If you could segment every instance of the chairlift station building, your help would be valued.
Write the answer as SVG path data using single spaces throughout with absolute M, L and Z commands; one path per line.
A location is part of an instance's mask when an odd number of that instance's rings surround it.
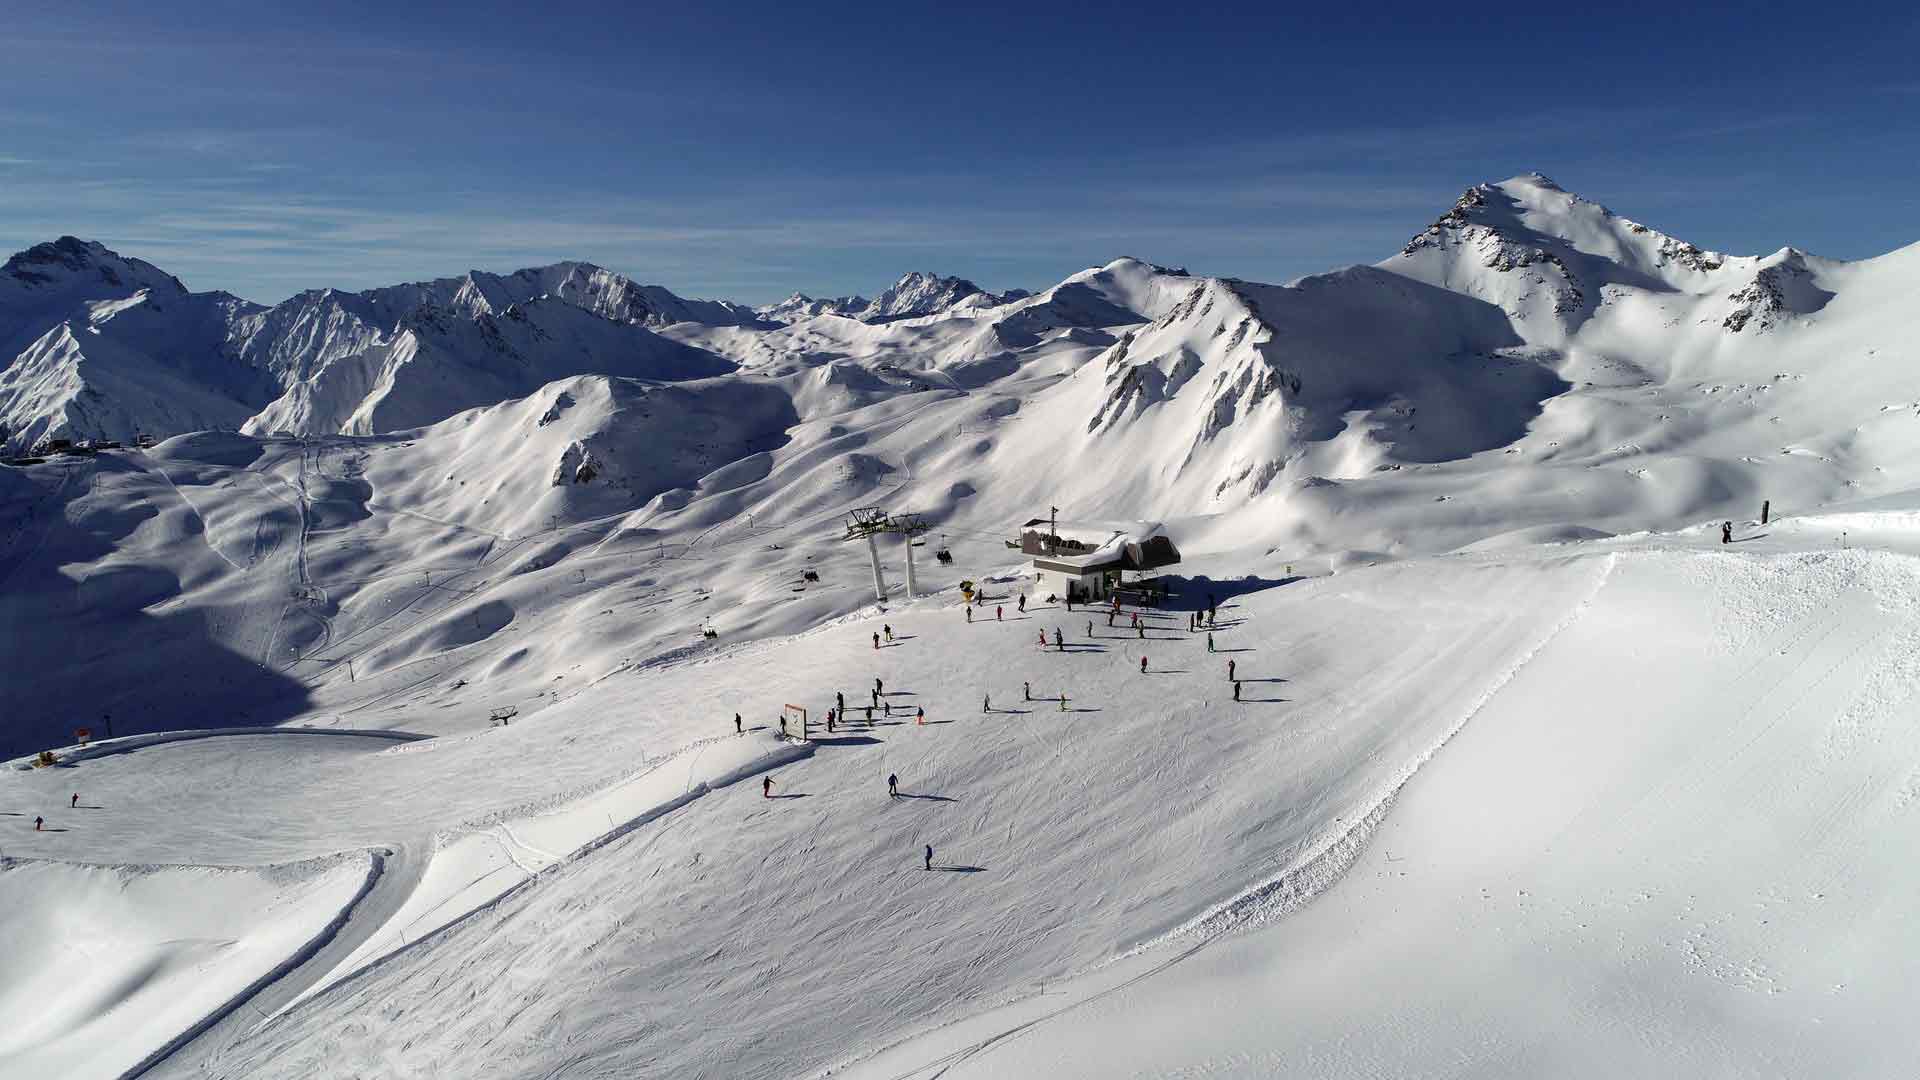
M 1038 579 L 1038 592 L 1083 601 L 1106 600 L 1120 584 L 1125 571 L 1149 572 L 1180 563 L 1180 553 L 1159 522 L 1050 521 L 1046 518 L 1035 518 L 1022 525 L 1019 544 L 1022 554 L 1031 556 Z

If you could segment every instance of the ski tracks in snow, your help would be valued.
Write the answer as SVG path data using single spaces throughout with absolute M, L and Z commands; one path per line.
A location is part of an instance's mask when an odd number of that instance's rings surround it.
M 1282 873 L 1248 889 L 1169 932 L 1141 944 L 1073 979 L 1082 979 L 1109 970 L 1128 971 L 1146 955 L 1182 939 L 1188 943 L 1176 953 L 1109 986 L 1105 986 L 934 1058 L 889 1075 L 888 1080 L 936 1080 L 978 1054 L 1030 1031 L 1044 1023 L 1134 985 L 1188 959 L 1228 934 L 1264 925 L 1299 909 L 1333 885 L 1355 862 L 1409 780 L 1432 759 L 1542 652 L 1589 611 L 1611 578 L 1619 556 L 1611 553 L 1601 557 L 1591 586 L 1543 636 L 1492 679 L 1488 686 L 1426 752 L 1404 767 L 1353 825 L 1333 836 Z M 845 1059 L 816 1075 L 824 1077 L 926 1038 L 933 1032 L 980 1023 L 999 1010 L 1019 1010 L 1036 997 L 1013 1000 L 983 1013 L 909 1034 L 855 1058 Z

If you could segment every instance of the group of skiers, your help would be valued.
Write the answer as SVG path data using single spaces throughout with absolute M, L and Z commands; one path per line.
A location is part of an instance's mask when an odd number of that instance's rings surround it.
M 1216 627 L 1218 600 L 1209 593 L 1206 607 L 1189 614 L 1189 631 L 1196 633 L 1206 629 L 1206 646 L 1209 653 L 1217 652 L 1212 628 Z M 891 702 L 884 700 L 884 682 L 876 676 L 870 695 L 867 720 L 871 724 L 874 710 L 883 710 L 885 715 L 892 715 Z M 827 731 L 833 732 L 846 715 L 845 695 L 836 691 L 834 705 L 826 714 Z M 1226 676 L 1232 687 L 1233 701 L 1241 701 L 1241 682 L 1237 677 L 1237 660 L 1229 659 L 1226 665 Z M 895 638 L 889 623 L 872 636 L 873 648 L 879 649 L 883 638 L 890 644 Z M 898 774 L 887 775 L 887 791 L 890 799 L 900 799 Z M 971 624 L 973 607 L 983 605 L 984 595 L 976 591 L 973 603 L 964 605 L 966 620 Z M 1137 612 L 1130 616 L 1130 625 L 1141 639 L 1145 638 L 1143 621 Z M 1022 681 L 1022 701 L 1055 700 L 1051 698 L 1035 699 L 1030 681 Z M 1108 626 L 1113 626 L 1120 613 L 1120 600 L 1114 597 L 1108 616 Z M 1056 626 L 1051 643 L 1058 650 L 1064 652 L 1064 636 L 1062 630 Z M 933 849 L 929 843 L 923 851 L 923 869 L 932 870 Z M 763 777 L 763 797 L 773 798 L 773 777 Z M 1037 644 L 1044 649 L 1050 644 L 1045 629 L 1037 633 Z M 994 712 L 989 692 L 983 696 L 982 713 Z M 1063 690 L 1057 698 L 1061 712 L 1067 711 L 1068 695 Z M 1142 655 L 1138 663 L 1141 674 L 1149 672 L 1149 657 Z M 1026 613 L 1026 600 L 1023 593 L 1016 599 L 1017 612 Z M 917 723 L 925 724 L 925 708 L 915 707 Z M 735 713 L 736 733 L 744 733 L 742 716 Z M 1004 621 L 1004 606 L 995 605 L 996 621 Z M 780 717 L 780 731 L 783 736 L 788 734 L 785 714 Z M 1094 637 L 1094 624 L 1090 619 L 1085 627 L 1089 638 Z
M 43 816 L 37 815 L 33 818 L 34 831 L 39 832 L 45 831 L 45 820 Z M 79 794 L 76 792 L 71 795 L 70 800 L 70 809 L 76 809 L 78 805 Z

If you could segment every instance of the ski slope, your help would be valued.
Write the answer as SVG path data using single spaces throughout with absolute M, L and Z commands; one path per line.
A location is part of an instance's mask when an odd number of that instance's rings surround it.
M 952 1026 L 836 1073 L 843 1076 L 1404 1076 L 1831 1075 L 1899 1075 L 1920 1048 L 1904 1022 L 1915 973 L 1911 859 L 1920 741 L 1912 725 L 1920 570 L 1909 554 L 1772 547 L 1736 556 L 1680 551 L 1621 553 L 1594 599 L 1532 656 L 1444 750 L 1410 780 L 1349 873 L 1296 915 L 1250 934 L 1219 939 L 1124 986 L 1090 979 L 1047 988 L 1050 1001 Z

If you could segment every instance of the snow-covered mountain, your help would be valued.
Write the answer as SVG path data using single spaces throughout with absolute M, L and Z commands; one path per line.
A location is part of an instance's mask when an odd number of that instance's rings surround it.
M 857 295 L 834 298 L 814 298 L 797 291 L 779 303 L 755 309 L 758 317 L 769 322 L 789 323 L 822 315 L 834 315 L 876 323 L 989 308 L 1024 298 L 1031 294 L 1018 288 L 1002 294 L 989 293 L 966 279 L 910 271 L 871 300 Z M 708 319 L 709 325 L 721 325 Z
M 55 241 L 39 244 L 11 256 L 0 268 L 0 353 L 11 355 L 61 321 L 85 317 L 92 303 L 124 300 L 145 292 L 163 303 L 188 294 L 183 283 L 143 260 L 124 258 L 97 243 L 64 236 Z
M 306 1078 L 348 1075 L 985 1077 L 1500 1075 L 1897 1075 L 1913 1059 L 1920 787 L 1920 395 L 1913 381 L 1920 244 L 1860 262 L 1702 252 L 1528 175 L 1476 187 L 1397 255 L 1275 286 L 1116 258 L 1031 296 L 987 296 L 916 276 L 897 319 L 676 304 L 577 264 L 247 305 L 63 240 L 3 294 L 22 341 L 0 376 L 9 415 L 79 433 L 137 422 L 205 426 L 152 447 L 0 469 L 0 807 L 13 815 L 0 865 L 0 996 L 28 1018 L 0 1039 L 3 1075 Z M 1183 553 L 1136 627 L 1061 605 L 1009 542 L 1025 520 L 1050 515 L 1162 530 Z M 848 543 L 852 514 L 917 514 L 925 533 Z M 989 597 L 965 617 L 961 581 Z
M 780 302 L 755 309 L 756 315 L 766 322 L 786 323 L 828 314 L 856 318 L 873 303 L 867 298 L 856 295 L 832 298 L 814 298 L 800 292 L 796 292 Z
M 51 437 L 131 439 L 139 431 L 159 437 L 207 428 L 325 432 L 389 430 L 436 421 L 461 410 L 524 395 L 555 379 L 587 373 L 674 379 L 718 374 L 730 364 L 654 334 L 673 325 L 766 326 L 750 309 L 730 302 L 690 300 L 585 263 L 565 262 L 503 276 L 474 271 L 462 276 L 348 293 L 327 289 L 302 293 L 269 309 L 222 293 L 190 293 L 177 279 L 140 260 L 124 258 L 98 244 L 67 237 L 14 255 L 0 274 L 0 343 L 0 427 L 0 448 L 23 450 Z
M 390 331 L 363 348 L 328 357 L 245 424 L 246 431 L 371 434 L 429 425 L 462 411 L 528 395 L 551 382 L 587 373 L 666 380 L 706 377 L 730 371 L 733 365 L 700 349 L 664 338 L 636 323 L 610 320 L 551 296 L 542 297 L 468 315 L 424 302 L 407 310 Z

